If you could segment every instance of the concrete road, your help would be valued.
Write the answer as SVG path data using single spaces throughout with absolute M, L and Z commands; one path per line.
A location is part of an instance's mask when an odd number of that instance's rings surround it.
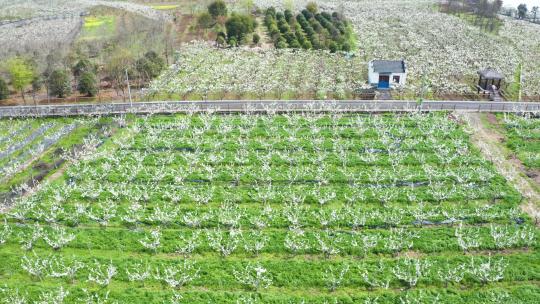
M 182 101 L 140 102 L 132 103 L 86 104 L 52 105 L 0 107 L 0 117 L 64 116 L 83 115 L 100 115 L 130 113 L 148 114 L 153 113 L 181 113 L 206 111 L 226 113 L 231 112 L 260 112 L 321 111 L 370 112 L 390 112 L 415 111 L 419 110 L 426 111 L 451 111 L 455 110 L 477 112 L 540 112 L 540 103 L 526 102 L 495 102 L 473 101 L 429 101 L 419 104 L 415 101 L 358 101 L 354 100 L 332 101 L 298 100 L 293 101 L 273 100 L 241 100 L 237 101 L 192 101 L 188 102 Z

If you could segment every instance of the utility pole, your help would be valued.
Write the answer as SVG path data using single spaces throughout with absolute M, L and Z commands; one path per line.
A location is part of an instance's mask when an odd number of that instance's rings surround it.
M 125 69 L 125 73 L 127 82 L 129 98 L 130 103 L 130 107 L 132 107 L 133 106 L 131 93 L 129 80 L 128 73 L 127 69 Z
M 523 74 L 523 65 L 521 62 L 520 67 L 520 71 L 519 88 L 518 101 L 520 101 L 521 103 L 522 97 L 522 92 Z

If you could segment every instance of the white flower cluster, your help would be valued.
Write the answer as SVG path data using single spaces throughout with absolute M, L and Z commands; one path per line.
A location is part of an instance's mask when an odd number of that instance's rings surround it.
M 367 70 L 366 62 L 373 59 L 406 59 L 409 74 L 406 90 L 419 95 L 427 84 L 433 94 L 467 94 L 475 92 L 478 70 L 491 67 L 504 74 L 508 83 L 514 82 L 519 65 L 523 64 L 523 95 L 540 95 L 540 54 L 538 50 L 540 43 L 537 26 L 532 23 L 506 19 L 498 35 L 485 33 L 455 16 L 437 12 L 434 0 L 375 0 L 371 1 L 343 0 L 316 0 L 322 10 L 335 11 L 345 14 L 352 22 L 358 37 L 357 59 L 349 60 L 342 56 L 308 51 L 286 51 L 233 49 L 221 50 L 202 43 L 190 44 L 180 50 L 178 63 L 151 85 L 150 93 L 161 92 L 184 96 L 194 93 L 206 98 L 211 93 L 233 93 L 251 96 L 269 96 L 271 91 L 275 97 L 286 91 L 306 92 L 321 91 L 320 98 L 324 97 L 322 91 L 340 94 L 344 91 L 352 91 L 365 87 Z M 308 1 L 295 1 L 261 0 L 254 3 L 261 8 L 275 6 L 281 8 L 292 5 L 295 10 L 302 10 Z
M 280 98 L 287 93 L 312 93 L 321 92 L 341 95 L 359 88 L 366 82 L 362 72 L 365 68 L 365 63 L 358 58 L 347 58 L 343 56 L 323 51 L 283 50 L 253 50 L 241 48 L 221 49 L 215 48 L 206 43 L 195 42 L 183 47 L 178 53 L 178 62 L 150 85 L 149 93 L 159 93 L 176 94 L 183 98 L 190 94 L 196 94 L 206 98 L 211 94 L 230 94 L 247 95 L 256 98 L 264 98 L 268 96 Z

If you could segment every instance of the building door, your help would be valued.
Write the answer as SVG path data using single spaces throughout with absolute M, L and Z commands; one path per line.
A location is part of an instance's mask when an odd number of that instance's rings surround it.
M 388 75 L 380 75 L 379 77 L 378 88 L 381 89 L 388 89 L 390 86 L 390 76 Z

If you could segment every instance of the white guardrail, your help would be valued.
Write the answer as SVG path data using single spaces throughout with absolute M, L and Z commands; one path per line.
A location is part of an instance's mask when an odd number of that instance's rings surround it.
M 205 112 L 233 113 L 238 112 L 279 112 L 322 111 L 358 112 L 394 112 L 417 111 L 456 111 L 454 110 L 477 112 L 540 112 L 540 103 L 526 102 L 489 102 L 467 101 L 428 101 L 421 103 L 414 101 L 371 101 L 349 100 L 332 101 L 300 100 L 289 101 L 275 100 L 239 100 L 235 101 L 168 101 L 125 103 L 89 104 L 43 105 L 33 106 L 8 106 L 0 107 L 0 118 L 21 117 L 68 116 L 103 115 L 125 114 L 129 113 L 140 114 Z

